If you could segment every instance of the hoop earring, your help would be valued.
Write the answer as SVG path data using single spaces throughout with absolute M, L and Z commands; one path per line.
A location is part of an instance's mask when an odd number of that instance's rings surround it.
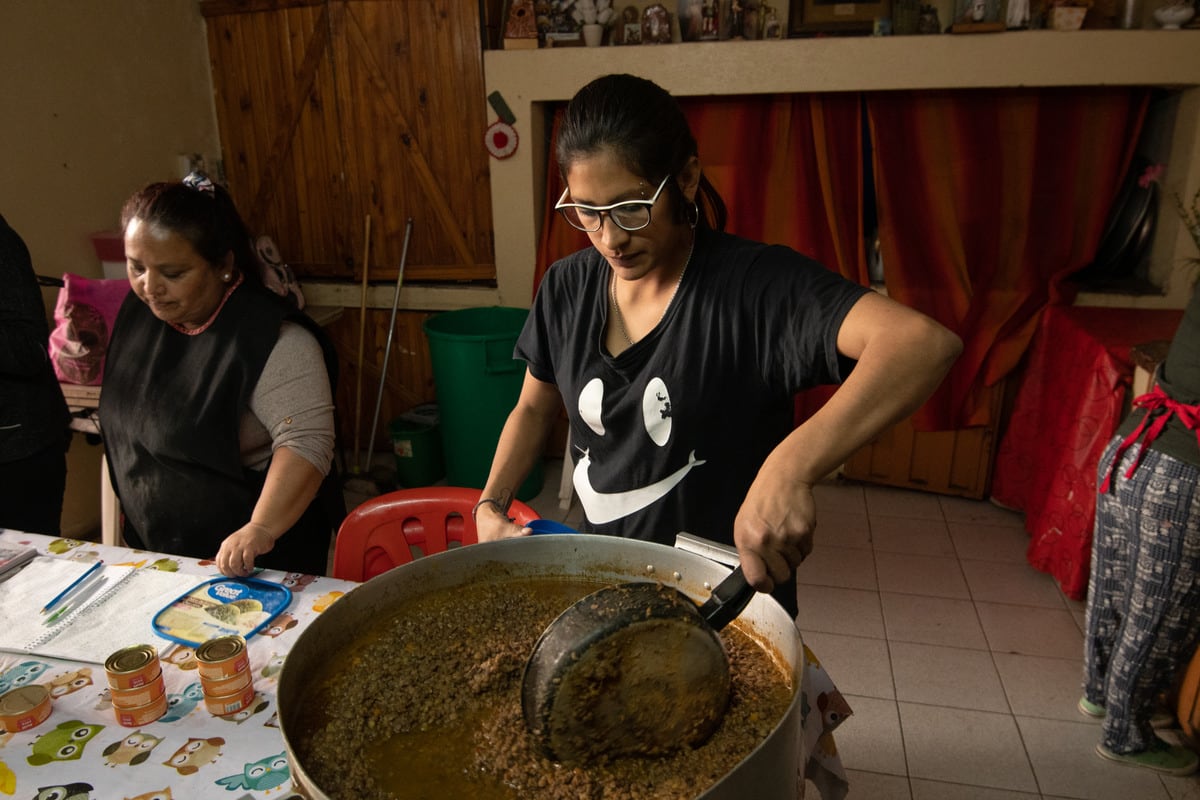
M 697 226 L 700 219 L 700 212 L 697 201 L 692 200 L 692 215 L 685 215 L 685 216 L 690 227 L 694 230 Z

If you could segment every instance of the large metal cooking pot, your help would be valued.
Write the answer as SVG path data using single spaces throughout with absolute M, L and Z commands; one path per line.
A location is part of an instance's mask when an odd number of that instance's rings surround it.
M 297 790 L 313 800 L 328 800 L 329 796 L 312 780 L 298 756 L 289 732 L 300 730 L 300 714 L 311 689 L 309 683 L 334 653 L 341 652 L 368 630 L 372 620 L 391 615 L 407 601 L 436 590 L 491 580 L 495 577 L 578 577 L 615 582 L 654 579 L 673 586 L 699 602 L 728 574 L 728 568 L 695 553 L 659 544 L 608 536 L 577 534 L 525 537 L 453 549 L 402 565 L 363 584 L 331 606 L 302 633 L 284 662 L 278 685 L 279 723 Z M 767 595 L 755 595 L 736 623 L 778 656 L 792 676 L 794 697 L 780 723 L 745 759 L 696 800 L 795 800 L 801 790 L 801 680 L 803 661 L 801 639 L 787 612 Z

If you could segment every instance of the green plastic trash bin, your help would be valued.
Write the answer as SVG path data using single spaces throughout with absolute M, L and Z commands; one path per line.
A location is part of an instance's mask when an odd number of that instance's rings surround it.
M 429 343 L 439 415 L 447 485 L 484 488 L 501 431 L 519 396 L 525 372 L 525 362 L 513 358 L 515 343 L 528 315 L 527 309 L 494 306 L 455 310 L 430 317 L 423 326 Z M 528 501 L 540 493 L 545 478 L 540 457 L 526 480 L 515 492 L 517 499 Z
M 426 404 L 415 408 L 391 421 L 389 427 L 395 458 L 397 483 L 406 488 L 430 486 L 441 480 L 445 473 L 442 445 L 439 429 L 439 417 L 437 406 Z

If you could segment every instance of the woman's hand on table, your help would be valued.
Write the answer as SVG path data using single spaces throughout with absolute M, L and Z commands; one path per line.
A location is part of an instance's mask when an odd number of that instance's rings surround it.
M 251 522 L 229 536 L 223 541 L 216 557 L 217 566 L 222 574 L 233 577 L 245 577 L 251 574 L 255 565 L 255 558 L 271 551 L 276 539 L 264 525 Z
M 785 480 L 768 472 L 761 472 L 751 487 L 735 519 L 734 537 L 746 581 L 759 591 L 768 592 L 791 578 L 795 570 L 812 550 L 816 519 L 816 509 L 811 484 Z

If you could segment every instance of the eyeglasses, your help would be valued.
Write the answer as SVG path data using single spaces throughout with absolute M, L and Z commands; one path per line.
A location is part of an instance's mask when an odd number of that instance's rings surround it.
M 601 229 L 605 213 L 621 229 L 631 232 L 646 228 L 651 223 L 651 210 L 671 176 L 666 175 L 650 200 L 632 200 L 599 207 L 575 203 L 565 203 L 569 190 L 569 186 L 563 193 L 555 207 L 569 224 L 583 232 L 595 232 Z

